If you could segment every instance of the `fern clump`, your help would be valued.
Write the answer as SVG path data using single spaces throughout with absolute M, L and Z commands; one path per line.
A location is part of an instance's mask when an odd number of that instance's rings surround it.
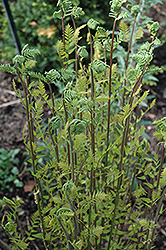
M 121 6 L 127 1 L 110 1 L 110 15 L 114 21 L 112 30 L 107 30 L 100 25 L 98 20 L 90 19 L 87 23 L 77 28 L 75 19 L 84 13 L 81 8 L 73 5 L 73 1 L 65 0 L 58 0 L 57 9 L 54 13 L 54 18 L 61 18 L 63 30 L 62 39 L 58 41 L 55 47 L 62 65 L 62 69 L 52 69 L 43 73 L 33 71 L 36 59 L 40 55 L 39 51 L 25 46 L 21 56 L 16 56 L 13 60 L 14 66 L 6 65 L 1 65 L 0 69 L 17 75 L 22 85 L 24 93 L 17 91 L 15 81 L 13 85 L 18 97 L 22 100 L 27 115 L 28 129 L 28 137 L 23 131 L 23 139 L 30 156 L 29 162 L 32 166 L 32 172 L 35 181 L 34 200 L 37 205 L 37 211 L 32 215 L 28 231 L 24 231 L 19 220 L 18 209 L 22 202 L 17 199 L 3 198 L 3 202 L 8 206 L 11 212 L 4 215 L 2 222 L 2 226 L 9 234 L 15 249 L 27 249 L 31 241 L 37 238 L 41 239 L 45 249 L 57 249 L 60 243 L 61 249 L 101 249 L 109 250 L 126 249 L 153 249 L 157 221 L 163 210 L 162 203 L 166 190 L 165 184 L 166 174 L 164 162 L 166 134 L 165 117 L 156 122 L 156 131 L 153 135 L 159 139 L 158 150 L 150 155 L 150 142 L 144 137 L 146 128 L 139 123 L 144 116 L 155 104 L 155 100 L 142 110 L 143 103 L 148 97 L 148 91 L 142 91 L 142 85 L 148 74 L 161 69 L 149 66 L 153 57 L 153 47 L 160 43 L 157 37 L 158 24 L 152 21 L 147 24 L 151 38 L 137 49 L 137 40 L 143 38 L 143 28 L 137 21 L 140 11 L 140 5 Z M 48 123 L 44 125 L 43 118 L 45 104 L 51 112 Z M 86 46 L 82 44 L 80 33 L 82 29 L 87 29 L 87 42 Z M 60 93 L 56 97 L 52 87 L 53 83 L 60 88 Z M 71 17 L 72 22 L 66 23 L 66 17 Z M 157 154 L 162 149 L 162 158 Z M 127 43 L 126 50 L 121 46 Z M 47 84 L 49 92 L 44 88 Z

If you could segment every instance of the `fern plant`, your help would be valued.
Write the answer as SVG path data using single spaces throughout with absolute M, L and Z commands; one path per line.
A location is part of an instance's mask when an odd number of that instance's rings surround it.
M 39 55 L 40 51 L 24 46 L 21 56 L 16 56 L 13 60 L 13 66 L 1 65 L 0 70 L 14 73 L 20 78 L 24 92 L 24 96 L 16 87 L 15 81 L 12 85 L 18 96 L 22 101 L 26 111 L 28 124 L 28 136 L 23 133 L 24 142 L 31 158 L 29 161 L 32 165 L 32 172 L 35 180 L 34 199 L 38 209 L 32 217 L 28 231 L 24 230 L 19 222 L 18 211 L 19 203 L 16 199 L 10 200 L 5 197 L 4 202 L 12 211 L 5 215 L 1 225 L 7 230 L 14 245 L 13 249 L 28 249 L 29 243 L 37 238 L 42 239 L 45 249 L 95 249 L 152 249 L 156 235 L 157 221 L 163 210 L 162 202 L 166 189 L 165 184 L 166 172 L 163 166 L 166 143 L 166 122 L 165 118 L 156 122 L 156 131 L 155 135 L 159 140 L 159 147 L 157 152 L 153 152 L 153 156 L 149 155 L 150 144 L 143 136 L 146 127 L 138 125 L 146 113 L 156 104 L 154 100 L 145 111 L 141 110 L 141 103 L 148 96 L 148 91 L 142 92 L 141 88 L 144 75 L 150 70 L 149 65 L 152 59 L 154 45 L 158 44 L 157 33 L 159 25 L 155 22 L 148 22 L 147 27 L 151 35 L 151 40 L 142 45 L 135 54 L 131 55 L 131 45 L 133 41 L 133 31 L 129 32 L 127 24 L 123 21 L 130 13 L 134 20 L 138 16 L 139 10 L 138 6 L 128 6 L 126 11 L 122 10 L 122 6 L 126 1 L 120 1 L 114 0 L 110 2 L 110 15 L 114 20 L 112 31 L 105 30 L 96 20 L 90 19 L 87 24 L 77 28 L 74 18 L 82 12 L 78 11 L 76 16 L 71 1 L 65 0 L 59 0 L 57 6 L 59 10 L 54 13 L 54 17 L 61 18 L 63 29 L 62 41 L 58 41 L 56 48 L 62 62 L 63 68 L 59 71 L 53 69 L 43 74 L 33 71 L 35 56 Z M 128 43 L 128 50 L 126 54 L 125 71 L 120 71 L 118 65 L 113 63 L 113 55 L 119 44 L 124 41 Z M 48 121 L 48 127 L 44 129 L 43 118 L 43 106 L 47 104 L 53 115 Z M 64 87 L 60 98 L 56 99 L 51 86 L 60 82 Z M 80 30 L 87 27 L 87 48 L 79 45 L 80 37 Z M 49 160 L 43 165 L 38 164 L 45 149 L 49 152 Z M 65 16 L 71 16 L 73 27 L 69 24 L 65 25 Z M 139 29 L 134 41 L 142 36 L 143 29 Z M 85 65 L 84 60 L 90 51 L 90 62 Z M 160 160 L 158 153 L 160 147 L 164 151 Z M 46 92 L 44 83 L 49 85 L 49 96 Z M 119 31 L 116 32 L 116 25 L 120 20 Z M 22 233 L 18 234 L 19 226 Z M 130 65 L 130 60 L 135 62 Z

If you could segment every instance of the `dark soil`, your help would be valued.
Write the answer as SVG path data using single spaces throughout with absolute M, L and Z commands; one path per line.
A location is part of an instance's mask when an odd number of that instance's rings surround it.
M 24 126 L 27 126 L 26 118 L 26 114 L 22 104 L 17 97 L 14 91 L 11 83 L 13 79 L 17 80 L 11 75 L 6 73 L 0 72 L 0 148 L 4 148 L 9 151 L 12 149 L 20 148 L 21 150 L 17 156 L 19 159 L 19 165 L 17 166 L 19 170 L 19 177 L 23 182 L 24 187 L 20 188 L 14 188 L 12 193 L 8 190 L 0 190 L 0 200 L 5 196 L 9 198 L 15 197 L 17 196 L 24 201 L 24 203 L 21 208 L 19 215 L 24 227 L 27 228 L 29 221 L 30 217 L 36 210 L 36 206 L 32 192 L 27 192 L 26 188 L 28 184 L 30 189 L 34 186 L 33 179 L 30 174 L 26 169 L 27 166 L 24 160 L 28 156 L 25 154 L 26 150 L 23 141 L 22 134 Z M 153 149 L 157 149 L 157 142 L 155 138 L 154 140 L 153 134 L 155 127 L 152 122 L 166 116 L 166 72 L 161 72 L 157 77 L 159 81 L 156 87 L 143 86 L 145 89 L 149 89 L 149 94 L 154 95 L 156 99 L 156 105 L 148 112 L 144 118 L 144 121 L 149 122 L 146 126 L 146 131 L 149 136 L 149 140 Z M 155 243 L 156 245 L 155 250 L 166 250 L 166 211 L 161 216 L 158 223 L 157 230 L 157 235 Z M 161 46 L 155 50 L 153 64 L 161 66 L 166 64 L 166 43 Z M 166 20 L 166 9 L 165 13 L 159 4 L 158 7 L 152 8 L 151 14 L 157 18 L 154 18 L 160 21 Z M 7 245 L 11 245 L 7 235 L 0 225 L 0 239 L 4 241 Z M 40 241 L 35 241 L 30 247 L 29 249 L 41 249 L 39 250 L 45 249 Z M 3 207 L 0 211 L 0 219 L 2 219 L 2 214 L 6 213 L 8 207 Z M 164 207 L 166 210 L 166 198 L 163 202 Z M 47 111 L 45 119 L 47 119 L 50 114 Z M 163 33 L 163 30 L 160 31 Z

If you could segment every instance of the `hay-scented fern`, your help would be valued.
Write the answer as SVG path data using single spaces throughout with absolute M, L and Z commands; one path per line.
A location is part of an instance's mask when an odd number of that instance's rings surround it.
M 57 8 L 54 17 L 62 18 L 63 35 L 62 40 L 57 43 L 56 48 L 62 62 L 63 68 L 59 71 L 53 69 L 44 74 L 33 72 L 34 58 L 41 53 L 26 46 L 22 49 L 22 56 L 16 56 L 13 60 L 14 66 L 1 65 L 0 69 L 17 75 L 22 83 L 24 95 L 17 88 L 14 81 L 13 86 L 18 96 L 22 101 L 26 111 L 28 124 L 28 136 L 23 133 L 24 142 L 31 157 L 29 161 L 32 165 L 32 173 L 35 180 L 34 199 L 38 209 L 32 217 L 27 231 L 26 232 L 19 222 L 18 209 L 19 203 L 17 199 L 10 200 L 4 197 L 4 201 L 14 213 L 5 214 L 2 225 L 9 233 L 11 240 L 14 244 L 13 249 L 26 249 L 35 238 L 40 238 L 47 249 L 128 249 L 152 249 L 158 219 L 163 210 L 162 201 L 165 194 L 165 188 L 166 172 L 163 168 L 166 134 L 166 125 L 165 118 L 156 122 L 156 131 L 155 135 L 159 140 L 159 148 L 163 150 L 161 160 L 158 156 L 159 150 L 150 155 L 150 144 L 143 136 L 146 127 L 138 125 L 144 116 L 154 105 L 155 101 L 150 104 L 146 111 L 141 110 L 141 104 L 148 95 L 148 91 L 142 92 L 141 87 L 144 75 L 150 71 L 148 67 L 152 59 L 154 45 L 158 44 L 157 34 L 158 26 L 157 22 L 150 22 L 146 25 L 150 33 L 150 40 L 141 46 L 134 56 L 129 53 L 133 41 L 142 37 L 139 27 L 137 35 L 133 39 L 133 27 L 121 20 L 128 17 L 128 12 L 132 17 L 131 22 L 135 26 L 135 21 L 140 9 L 128 5 L 127 11 L 122 10 L 122 6 L 126 1 L 110 1 L 110 15 L 114 20 L 112 31 L 104 30 L 96 20 L 90 19 L 87 24 L 77 28 L 75 19 L 83 10 L 74 8 L 71 1 L 58 1 Z M 128 46 L 125 70 L 120 72 L 117 64 L 113 62 L 114 52 L 121 42 L 126 42 Z M 48 105 L 53 115 L 48 121 L 47 128 L 43 123 L 43 105 Z M 64 87 L 60 98 L 56 99 L 52 90 L 52 84 L 60 84 Z M 81 29 L 87 29 L 87 47 L 79 45 Z M 45 164 L 38 164 L 43 156 L 44 149 L 49 153 L 49 157 Z M 73 27 L 65 21 L 67 17 L 71 16 Z M 47 94 L 45 88 L 47 83 L 51 93 Z M 89 64 L 84 64 L 85 59 L 89 56 L 90 60 Z M 19 226 L 22 233 L 18 234 Z M 115 29 L 119 23 L 119 30 Z

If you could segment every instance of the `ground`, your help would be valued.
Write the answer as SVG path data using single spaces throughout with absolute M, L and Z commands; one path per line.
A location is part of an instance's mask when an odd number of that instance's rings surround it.
M 32 192 L 29 192 L 32 190 L 34 183 L 32 178 L 28 171 L 26 171 L 26 162 L 25 164 L 26 153 L 25 155 L 26 150 L 24 144 L 23 145 L 22 132 L 25 125 L 26 127 L 26 114 L 21 102 L 20 101 L 13 90 L 12 83 L 16 78 L 11 75 L 6 73 L 0 72 L 0 148 L 4 148 L 9 151 L 12 149 L 19 148 L 21 149 L 20 153 L 16 156 L 19 158 L 19 163 L 17 166 L 19 170 L 19 177 L 23 184 L 23 188 L 14 188 L 12 193 L 7 190 L 0 190 L 0 200 L 4 195 L 10 198 L 18 196 L 23 199 L 25 203 L 20 211 L 20 217 L 25 227 L 26 227 L 31 214 L 36 210 L 36 206 L 34 202 L 34 198 Z M 149 89 L 151 95 L 155 96 L 156 100 L 156 106 L 150 110 L 144 118 L 146 126 L 146 131 L 149 137 L 149 140 L 153 149 L 157 149 L 157 141 L 153 137 L 154 128 L 155 126 L 151 123 L 155 120 L 158 120 L 166 115 L 166 72 L 161 72 L 157 77 L 159 80 L 157 86 L 150 87 L 148 86 L 144 86 L 144 89 Z M 158 250 L 162 250 L 166 249 L 166 213 L 165 211 L 161 217 L 160 217 L 157 229 L 156 247 L 154 249 Z M 154 56 L 153 63 L 160 66 L 166 64 L 166 43 L 161 46 L 155 50 L 155 54 Z M 166 10 L 165 13 L 159 4 L 158 6 L 154 6 L 149 15 L 154 15 L 157 20 L 161 21 L 166 20 Z M 9 244 L 8 237 L 4 230 L 0 226 L 0 237 L 5 243 Z M 29 249 L 45 249 L 37 240 Z M 7 209 L 5 206 L 3 211 L 0 210 L 0 218 L 2 218 L 2 212 L 4 213 Z M 166 199 L 164 199 L 163 204 L 166 210 Z M 50 115 L 46 112 L 46 118 Z M 163 29 L 159 32 L 163 33 Z

